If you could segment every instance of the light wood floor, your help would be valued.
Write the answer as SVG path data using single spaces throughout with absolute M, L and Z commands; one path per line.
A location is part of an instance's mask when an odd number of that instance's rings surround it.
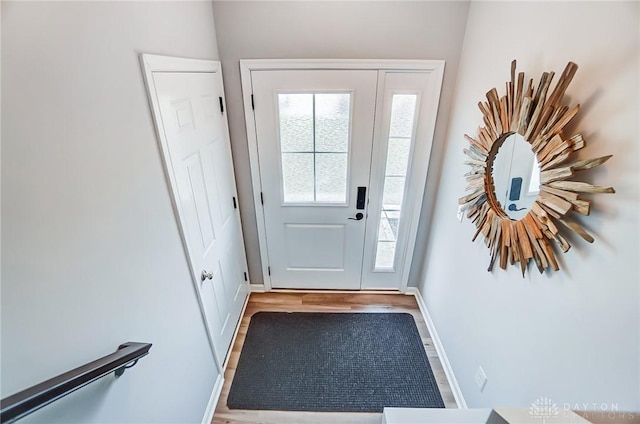
M 320 412 L 229 410 L 227 406 L 227 398 L 245 338 L 251 316 L 259 311 L 315 312 L 410 312 L 414 317 L 446 408 L 457 408 L 456 404 L 441 364 L 418 306 L 413 296 L 397 294 L 368 294 L 350 293 L 346 294 L 316 293 L 252 293 L 251 295 L 225 370 L 225 380 L 220 398 L 216 408 L 212 423 L 217 424 L 227 423 L 248 424 L 252 423 L 273 424 L 294 423 L 298 424 L 311 423 L 349 424 L 354 423 L 380 423 L 382 413 L 352 413 Z

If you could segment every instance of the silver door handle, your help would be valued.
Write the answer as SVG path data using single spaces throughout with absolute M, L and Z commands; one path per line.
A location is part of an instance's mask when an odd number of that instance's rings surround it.
M 212 280 L 213 278 L 213 272 L 207 273 L 206 269 L 205 271 L 204 269 L 201 274 L 201 281 L 205 281 L 207 279 Z

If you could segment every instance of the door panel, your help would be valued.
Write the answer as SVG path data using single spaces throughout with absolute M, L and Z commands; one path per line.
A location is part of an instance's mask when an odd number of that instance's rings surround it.
M 376 94 L 377 71 L 366 70 L 292 71 L 253 71 L 251 75 L 256 105 L 255 116 L 264 204 L 264 210 L 272 288 L 359 289 L 366 220 L 351 220 L 356 213 L 356 187 L 368 185 Z
M 344 243 L 346 230 L 345 225 L 298 224 L 285 224 L 285 241 L 287 249 L 287 269 L 332 270 L 344 271 L 345 265 L 345 252 Z
M 201 248 L 203 253 L 212 248 L 215 241 L 213 216 L 210 209 L 209 198 L 207 191 L 211 191 L 211 184 L 207 185 L 205 181 L 205 176 L 202 164 L 202 159 L 199 152 L 183 160 L 186 179 L 184 183 L 184 187 L 185 193 L 182 199 L 185 204 L 189 202 L 189 209 L 195 213 L 195 217 L 190 233 L 193 238 L 194 243 L 201 242 Z
M 196 286 L 216 356 L 220 364 L 224 363 L 248 290 L 244 277 L 246 267 L 238 212 L 234 209 L 235 183 L 226 122 L 218 104 L 222 94 L 220 72 L 153 72 L 154 95 L 158 103 L 159 114 L 156 118 L 162 134 L 161 138 L 166 168 L 170 179 L 192 272 L 192 277 Z

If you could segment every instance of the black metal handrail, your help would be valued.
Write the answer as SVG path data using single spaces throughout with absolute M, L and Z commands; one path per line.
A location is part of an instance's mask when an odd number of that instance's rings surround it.
M 148 354 L 152 344 L 148 343 L 127 342 L 119 346 L 117 351 L 111 354 L 64 373 L 8 397 L 0 401 L 0 423 L 11 423 L 74 391 L 114 371 L 117 378 L 124 373 L 125 369 L 134 366 L 140 358 Z

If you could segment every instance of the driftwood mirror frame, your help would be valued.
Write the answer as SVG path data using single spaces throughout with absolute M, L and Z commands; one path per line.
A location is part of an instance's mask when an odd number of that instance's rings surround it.
M 513 265 L 519 262 L 523 277 L 532 258 L 541 274 L 548 268 L 559 270 L 551 241 L 563 252 L 567 252 L 571 246 L 559 228 L 574 232 L 591 244 L 595 240 L 579 224 L 568 217 L 573 212 L 585 215 L 590 214 L 590 201 L 579 198 L 579 193 L 614 193 L 614 188 L 591 185 L 585 182 L 568 180 L 578 172 L 598 166 L 610 159 L 611 155 L 593 159 L 572 161 L 574 153 L 586 145 L 580 133 L 566 139 L 562 130 L 578 112 L 581 106 L 577 105 L 570 108 L 561 104 L 566 90 L 579 66 L 569 61 L 552 93 L 546 97 L 555 72 L 544 72 L 536 89 L 532 79 L 524 86 L 525 74 L 521 72 L 516 76 L 516 60 L 511 62 L 511 80 L 506 82 L 506 94 L 500 98 L 495 87 L 486 94 L 487 101 L 478 103 L 485 126 L 479 128 L 475 138 L 465 134 L 465 138 L 471 145 L 463 150 L 469 159 L 464 163 L 472 168 L 465 176 L 468 183 L 465 191 L 472 191 L 458 201 L 477 228 L 473 242 L 481 232 L 490 251 L 489 272 L 499 256 L 499 266 L 505 270 L 508 262 Z M 513 133 L 518 133 L 530 144 L 540 167 L 540 182 L 539 193 L 531 208 L 521 220 L 514 220 L 509 217 L 496 198 L 492 173 L 494 160 L 499 149 L 506 138 Z

